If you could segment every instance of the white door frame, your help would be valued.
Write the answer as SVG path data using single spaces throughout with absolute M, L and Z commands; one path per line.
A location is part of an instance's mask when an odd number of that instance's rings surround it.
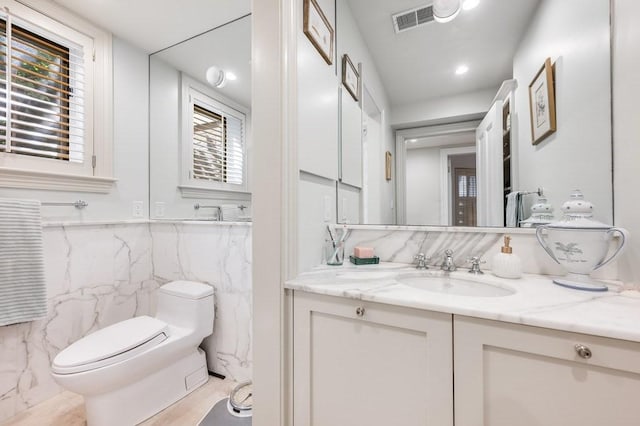
M 451 209 L 451 203 L 452 199 L 451 195 L 452 185 L 452 177 L 449 165 L 449 156 L 453 155 L 470 154 L 476 154 L 476 146 L 467 146 L 465 147 L 450 148 L 440 149 L 440 165 L 441 187 L 440 195 L 441 197 L 441 204 L 440 225 L 445 226 L 456 226 L 453 224 L 449 224 Z
M 441 136 L 451 134 L 470 132 L 474 134 L 481 120 L 473 120 L 456 123 L 421 127 L 410 129 L 397 130 L 395 134 L 396 142 L 396 224 L 401 225 L 406 224 L 406 164 L 407 140 L 422 138 L 433 136 Z

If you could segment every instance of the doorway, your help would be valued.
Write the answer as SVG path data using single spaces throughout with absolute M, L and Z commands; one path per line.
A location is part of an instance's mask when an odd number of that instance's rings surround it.
M 450 223 L 454 226 L 471 226 L 475 227 L 477 224 L 477 195 L 476 158 L 475 154 L 464 154 L 462 155 L 454 155 L 449 157 L 450 170 L 450 174 L 452 181 L 450 198 L 451 202 L 451 214 Z

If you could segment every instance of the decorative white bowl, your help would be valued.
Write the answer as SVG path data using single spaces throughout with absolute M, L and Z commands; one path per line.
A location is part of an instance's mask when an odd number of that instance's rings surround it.
M 562 206 L 564 216 L 562 220 L 548 225 L 541 225 L 536 230 L 536 237 L 541 245 L 554 261 L 563 266 L 569 275 L 564 278 L 553 279 L 556 284 L 588 290 L 606 291 L 607 287 L 601 283 L 592 280 L 588 277 L 592 272 L 614 260 L 622 251 L 626 244 L 628 232 L 622 228 L 612 227 L 592 219 L 593 205 L 583 199 L 581 192 L 577 190 L 571 194 L 571 199 Z M 616 234 L 620 236 L 619 243 L 613 254 L 607 257 L 611 243 Z

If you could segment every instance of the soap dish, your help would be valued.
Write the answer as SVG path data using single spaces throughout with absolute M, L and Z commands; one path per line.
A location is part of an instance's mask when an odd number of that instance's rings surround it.
M 351 255 L 349 258 L 351 263 L 355 264 L 356 265 L 364 265 L 379 264 L 380 260 L 378 256 L 375 256 L 371 258 L 361 258 Z

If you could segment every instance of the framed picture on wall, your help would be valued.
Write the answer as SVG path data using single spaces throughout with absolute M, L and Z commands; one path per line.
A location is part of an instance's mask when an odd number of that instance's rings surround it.
M 553 68 L 550 58 L 547 58 L 543 66 L 538 72 L 529 86 L 530 110 L 530 115 L 532 139 L 532 144 L 536 145 L 556 131 L 556 117 L 555 98 L 554 77 Z
M 327 63 L 329 65 L 333 64 L 334 34 L 334 30 L 318 4 L 316 0 L 304 0 L 304 7 L 303 30 L 305 34 Z
M 392 155 L 390 151 L 386 151 L 385 158 L 385 179 L 389 182 L 392 178 L 392 168 L 391 170 L 392 164 Z
M 347 54 L 344 54 L 342 60 L 342 83 L 354 99 L 355 101 L 359 101 L 359 73 Z

